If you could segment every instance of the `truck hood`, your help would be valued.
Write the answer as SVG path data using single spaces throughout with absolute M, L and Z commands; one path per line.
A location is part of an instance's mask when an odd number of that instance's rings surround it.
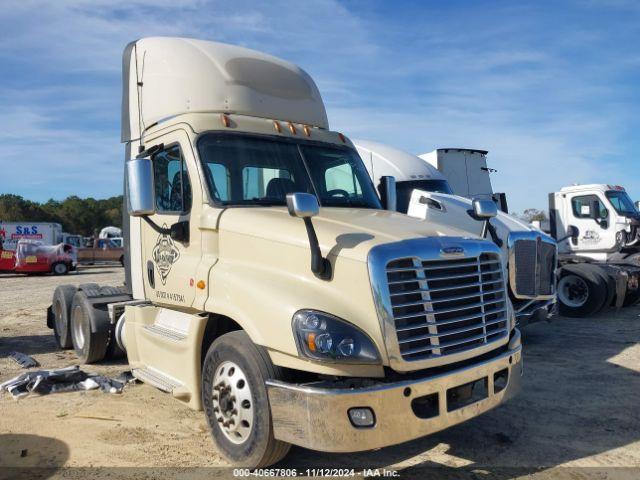
M 383 210 L 342 208 L 322 208 L 318 216 L 312 219 L 323 255 L 341 256 L 355 260 L 366 261 L 369 250 L 376 245 L 421 237 L 448 236 L 474 238 L 478 237 L 453 226 L 433 223 L 429 221 L 410 217 L 400 213 Z M 285 207 L 269 207 L 267 208 L 229 208 L 224 211 L 220 219 L 220 232 L 228 231 L 274 242 L 298 246 L 302 248 L 310 248 L 303 219 L 291 217 Z

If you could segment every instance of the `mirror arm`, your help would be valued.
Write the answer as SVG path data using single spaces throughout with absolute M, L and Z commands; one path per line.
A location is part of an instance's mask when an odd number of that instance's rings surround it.
M 310 245 L 311 257 L 311 270 L 319 279 L 328 280 L 331 276 L 331 263 L 325 258 L 322 255 L 316 233 L 312 223 L 311 217 L 305 217 L 303 218 Z
M 160 234 L 165 235 L 170 235 L 171 233 L 171 229 L 169 228 L 165 228 L 161 227 L 155 223 L 145 215 L 142 217 L 147 224 L 155 231 Z

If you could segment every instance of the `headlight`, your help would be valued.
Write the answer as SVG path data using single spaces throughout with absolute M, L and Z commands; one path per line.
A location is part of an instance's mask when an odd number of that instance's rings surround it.
M 300 310 L 293 316 L 293 330 L 300 355 L 315 360 L 333 362 L 356 363 L 380 363 L 380 356 L 371 339 L 363 332 L 356 327 L 338 318 L 322 312 L 311 310 Z

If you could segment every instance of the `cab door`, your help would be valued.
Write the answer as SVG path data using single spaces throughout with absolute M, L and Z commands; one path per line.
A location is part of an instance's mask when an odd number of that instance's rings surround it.
M 594 193 L 590 194 L 574 194 L 569 197 L 569 202 L 567 206 L 568 216 L 571 220 L 567 225 L 575 225 L 579 230 L 579 236 L 577 242 L 572 242 L 572 250 L 585 252 L 592 251 L 602 251 L 611 249 L 615 247 L 615 229 L 611 224 L 610 213 L 606 207 L 604 200 Z
M 194 205 L 192 185 L 198 178 L 195 162 L 188 135 L 182 130 L 175 130 L 147 144 L 148 148 L 154 144 L 164 144 L 163 149 L 152 156 L 156 213 L 148 217 L 149 222 L 141 222 L 143 273 L 145 296 L 155 303 L 188 307 L 193 304 L 196 288 L 194 279 L 202 255 L 200 234 L 197 222 L 200 204 Z M 184 228 L 182 238 L 172 237 L 168 231 L 172 226 L 180 223 Z M 151 223 L 155 225 L 162 231 L 158 231 Z

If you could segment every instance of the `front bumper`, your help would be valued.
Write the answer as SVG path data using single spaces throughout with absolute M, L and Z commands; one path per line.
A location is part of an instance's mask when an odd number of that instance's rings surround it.
M 298 385 L 270 380 L 267 384 L 275 437 L 280 440 L 314 450 L 333 452 L 350 452 L 370 450 L 397 444 L 425 436 L 473 418 L 497 406 L 518 392 L 523 371 L 520 335 L 516 329 L 509 343 L 508 349 L 495 357 L 452 371 L 423 378 L 390 383 L 374 383 L 368 386 L 352 388 L 334 388 L 330 386 Z M 365 428 L 353 426 L 348 413 L 350 408 L 367 407 L 374 411 L 375 425 Z M 470 383 L 474 383 L 473 395 L 465 401 L 458 401 L 470 391 Z M 435 405 L 426 412 L 422 407 L 427 400 Z

